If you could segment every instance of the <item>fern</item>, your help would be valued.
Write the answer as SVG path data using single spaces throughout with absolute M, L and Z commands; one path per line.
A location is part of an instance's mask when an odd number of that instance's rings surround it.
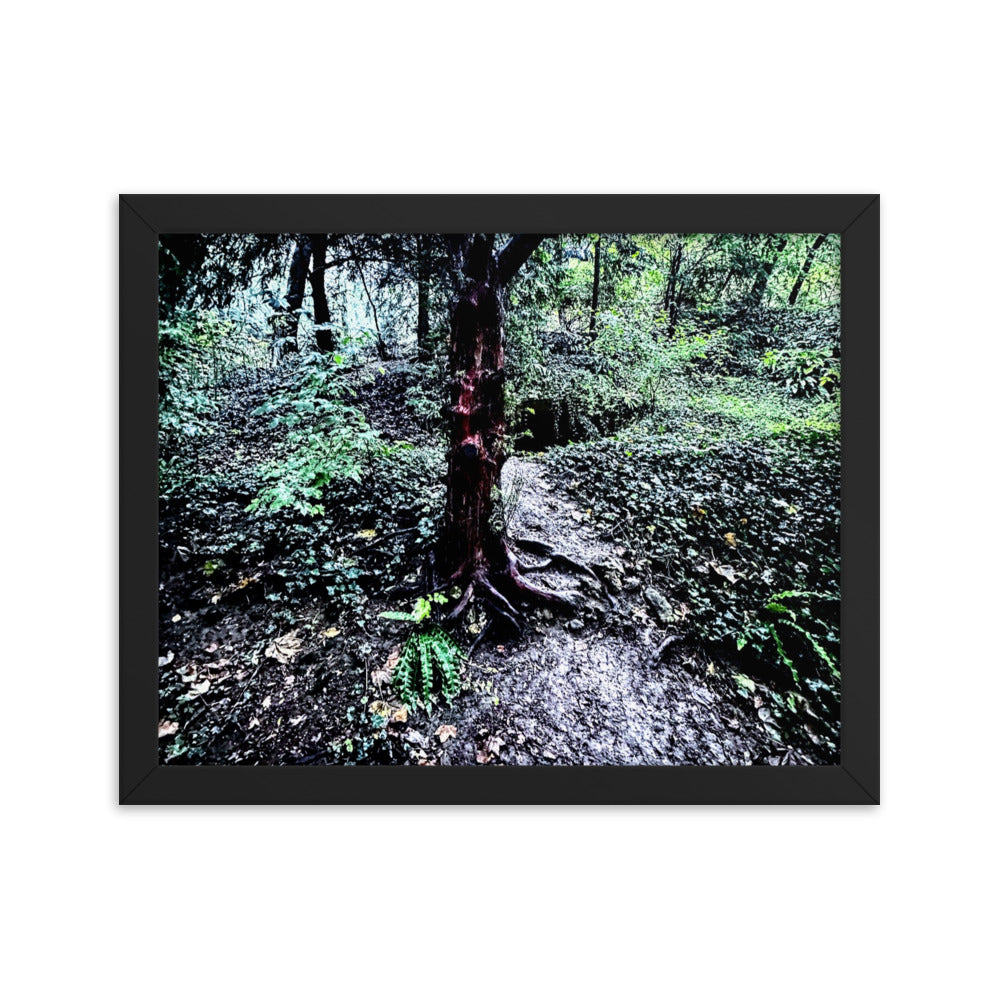
M 429 714 L 435 690 L 439 690 L 446 703 L 450 705 L 459 693 L 461 683 L 460 668 L 465 657 L 456 642 L 440 626 L 427 622 L 433 603 L 444 603 L 444 595 L 435 594 L 429 598 L 419 598 L 412 612 L 407 613 L 391 611 L 381 613 L 381 617 L 412 622 L 415 627 L 404 644 L 393 673 L 393 684 L 401 699 L 412 709 L 420 699 Z
M 737 649 L 742 649 L 749 644 L 761 655 L 769 655 L 773 647 L 781 662 L 788 670 L 795 685 L 800 684 L 799 669 L 795 658 L 811 651 L 834 679 L 840 679 L 840 672 L 832 652 L 836 644 L 836 639 L 829 626 L 814 616 L 806 600 L 810 598 L 828 602 L 837 601 L 833 595 L 807 591 L 790 590 L 772 595 L 760 614 L 749 620 L 742 634 L 737 637 Z M 799 603 L 795 608 L 788 606 L 793 601 Z

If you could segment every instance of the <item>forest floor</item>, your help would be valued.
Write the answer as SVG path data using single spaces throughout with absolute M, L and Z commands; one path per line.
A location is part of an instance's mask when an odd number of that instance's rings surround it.
M 831 764 L 836 754 L 806 726 L 790 730 L 774 725 L 765 669 L 756 680 L 734 685 L 734 673 L 748 670 L 718 646 L 704 643 L 661 611 L 677 601 L 637 575 L 630 550 L 601 529 L 568 480 L 541 456 L 521 455 L 510 457 L 503 473 L 518 493 L 508 530 L 524 564 L 539 563 L 538 542 L 596 570 L 601 582 L 557 564 L 531 573 L 532 580 L 553 590 L 575 590 L 585 596 L 575 613 L 529 610 L 524 634 L 504 633 L 476 606 L 455 636 L 464 649 L 475 648 L 463 669 L 461 693 L 452 705 L 435 704 L 430 713 L 405 708 L 391 689 L 390 671 L 409 626 L 379 618 L 381 612 L 407 606 L 386 583 L 362 577 L 367 589 L 358 614 L 308 588 L 291 602 L 282 599 L 273 559 L 229 558 L 223 570 L 205 558 L 215 538 L 246 521 L 247 487 L 221 487 L 207 501 L 196 497 L 163 505 L 161 528 L 161 761 L 179 764 L 345 764 L 494 765 Z M 237 472 L 267 455 L 272 437 L 253 409 L 288 382 L 287 372 L 277 369 L 230 386 L 212 437 L 202 444 L 205 463 L 216 470 L 214 483 L 238 479 Z M 371 426 L 390 428 L 394 439 L 406 435 L 392 381 L 384 379 L 366 408 Z M 365 550 L 382 542 L 406 551 L 408 536 L 361 530 Z

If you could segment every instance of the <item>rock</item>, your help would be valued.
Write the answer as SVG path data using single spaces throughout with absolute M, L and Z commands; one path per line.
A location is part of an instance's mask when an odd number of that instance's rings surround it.
M 625 582 L 625 569 L 619 560 L 610 557 L 594 565 L 595 572 L 600 577 L 611 592 L 620 594 Z
M 666 598 L 654 588 L 650 586 L 645 589 L 644 594 L 644 598 L 661 626 L 666 626 L 672 620 L 672 610 Z
M 635 577 L 627 577 L 624 582 L 624 590 L 628 591 L 632 591 L 638 588 L 640 584 L 640 580 Z
M 573 631 L 581 631 L 584 627 L 584 623 L 579 619 L 572 619 L 568 624 L 568 628 Z

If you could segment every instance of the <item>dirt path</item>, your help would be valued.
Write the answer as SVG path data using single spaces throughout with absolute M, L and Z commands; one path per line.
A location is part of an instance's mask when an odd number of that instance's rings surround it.
M 587 596 L 581 615 L 568 621 L 543 610 L 536 613 L 535 623 L 522 639 L 481 642 L 468 671 L 473 690 L 433 722 L 454 725 L 459 737 L 448 742 L 439 763 L 577 764 L 604 765 L 814 763 L 808 756 L 779 744 L 769 736 L 754 701 L 737 697 L 719 669 L 695 644 L 679 642 L 658 660 L 656 652 L 668 634 L 650 617 L 639 581 L 619 573 L 621 550 L 600 539 L 586 512 L 551 486 L 540 463 L 512 457 L 503 470 L 509 486 L 520 486 L 517 510 L 510 524 L 511 537 L 543 541 L 575 560 L 594 566 L 625 589 L 602 599 L 600 590 L 586 578 L 556 566 L 531 575 L 550 589 L 565 590 L 574 587 Z M 417 738 L 425 752 L 435 741 Z

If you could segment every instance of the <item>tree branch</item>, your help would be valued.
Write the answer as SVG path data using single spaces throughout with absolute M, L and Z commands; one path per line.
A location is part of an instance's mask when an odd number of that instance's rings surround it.
M 498 258 L 500 277 L 505 285 L 509 282 L 543 240 L 554 234 L 515 234 L 500 252 Z

